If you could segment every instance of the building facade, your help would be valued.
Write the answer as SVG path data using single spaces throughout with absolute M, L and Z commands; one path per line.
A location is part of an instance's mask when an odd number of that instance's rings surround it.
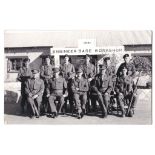
M 40 69 L 44 63 L 44 59 L 47 55 L 51 55 L 52 61 L 56 66 L 60 66 L 60 64 L 63 64 L 63 59 L 65 54 L 69 55 L 72 63 L 74 64 L 75 68 L 77 68 L 85 62 L 85 55 L 88 54 L 91 56 L 91 61 L 96 67 L 96 71 L 98 71 L 98 65 L 103 63 L 103 57 L 107 55 L 111 56 L 115 55 L 115 61 L 118 67 L 121 62 L 123 62 L 122 56 L 127 52 L 133 57 L 138 56 L 142 57 L 146 57 L 152 62 L 152 31 L 66 31 L 32 32 L 14 32 L 7 31 L 5 34 L 5 46 L 4 50 L 5 56 L 5 82 L 15 82 L 17 77 L 18 71 L 22 64 L 24 58 L 29 57 L 30 59 L 30 67 Z

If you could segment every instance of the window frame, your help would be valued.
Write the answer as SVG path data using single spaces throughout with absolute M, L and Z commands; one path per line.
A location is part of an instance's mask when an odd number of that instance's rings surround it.
M 23 60 L 26 58 L 28 58 L 28 56 L 8 56 L 6 57 L 7 59 L 7 73 L 17 73 L 20 71 L 18 70 L 13 70 L 11 69 L 9 70 L 10 67 L 8 66 L 10 62 L 12 67 L 12 63 L 11 60 L 16 59 L 20 59 L 21 63 L 21 68 L 23 64 Z

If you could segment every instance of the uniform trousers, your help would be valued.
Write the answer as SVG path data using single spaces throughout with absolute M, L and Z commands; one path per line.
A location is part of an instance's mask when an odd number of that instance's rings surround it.
M 74 93 L 74 96 L 73 96 L 75 103 L 77 109 L 79 114 L 83 111 L 81 110 L 85 110 L 87 99 L 87 92 L 77 92 L 79 93 Z
M 116 95 L 117 103 L 120 107 L 123 113 L 125 113 L 124 106 L 124 104 L 125 100 L 128 105 L 131 101 L 132 95 L 132 93 L 126 94 L 128 95 L 124 95 L 121 93 L 117 93 Z M 136 106 L 137 102 L 137 98 L 138 98 L 137 94 L 133 94 L 133 97 L 131 105 L 131 109 L 134 109 Z
M 35 105 L 37 108 L 39 114 L 40 116 L 40 107 L 42 100 L 42 95 L 38 96 L 38 97 L 34 99 L 31 97 L 27 97 L 28 104 L 30 105 L 29 108 L 32 109 L 28 112 L 35 114 L 35 112 L 33 108 L 31 108 Z M 31 111 L 33 112 L 30 112 Z
M 57 110 L 60 114 L 61 112 L 61 110 L 64 104 L 64 100 L 63 93 L 58 93 L 54 92 L 56 93 L 52 93 L 49 98 L 49 102 L 51 111 L 53 114 L 53 112 L 57 113 Z M 57 106 L 55 102 L 57 99 L 59 103 L 59 107 Z
M 94 96 L 92 93 L 91 98 L 91 102 L 93 107 L 93 111 L 97 110 L 96 109 L 96 102 L 97 100 L 99 104 L 103 113 L 106 114 L 107 114 L 107 108 L 109 100 L 109 96 L 105 95 L 94 94 Z

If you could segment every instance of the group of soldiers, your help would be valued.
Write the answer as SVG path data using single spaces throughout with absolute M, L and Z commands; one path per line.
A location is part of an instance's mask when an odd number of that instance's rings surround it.
M 120 66 L 116 72 L 115 66 L 112 67 L 110 57 L 105 57 L 103 65 L 99 65 L 99 72 L 100 73 L 96 74 L 96 68 L 90 61 L 90 56 L 86 54 L 86 62 L 75 70 L 74 65 L 68 60 L 70 60 L 68 55 L 65 55 L 64 60 L 64 64 L 59 67 L 60 68 L 56 67 L 50 63 L 50 58 L 48 55 L 45 59 L 45 64 L 39 70 L 34 68 L 32 70 L 29 65 L 31 60 L 27 58 L 24 59 L 23 66 L 20 68 L 17 79 L 21 82 L 21 97 L 22 95 L 21 105 L 22 113 L 25 113 L 25 109 L 28 116 L 31 118 L 37 117 L 38 118 L 42 115 L 46 115 L 49 117 L 54 118 L 61 114 L 65 114 L 69 113 L 74 114 L 79 119 L 90 112 L 93 112 L 97 115 L 100 111 L 101 117 L 106 118 L 109 113 L 109 109 L 112 105 L 112 99 L 117 105 L 117 110 L 119 109 L 121 113 L 121 117 L 129 116 L 132 117 L 134 113 L 134 109 L 137 101 L 137 95 L 134 90 L 136 89 L 135 83 L 132 81 L 135 76 L 136 70 L 134 66 L 130 61 L 130 58 L 128 54 L 123 55 L 124 62 Z M 130 108 L 127 116 L 125 108 L 125 104 L 130 105 Z

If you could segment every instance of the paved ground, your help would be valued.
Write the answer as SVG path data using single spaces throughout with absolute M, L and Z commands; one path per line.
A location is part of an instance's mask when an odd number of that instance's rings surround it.
M 60 116 L 55 119 L 49 118 L 45 116 L 40 117 L 39 119 L 35 118 L 36 119 L 31 119 L 28 117 L 20 116 L 19 113 L 20 109 L 19 104 L 9 104 L 5 103 L 5 123 L 8 124 L 151 124 L 152 122 L 151 98 L 151 90 L 147 90 L 138 90 L 139 98 L 137 105 L 137 106 L 134 117 L 130 118 L 126 117 L 126 118 L 117 117 L 119 116 L 110 115 L 105 119 L 101 118 L 97 116 L 86 116 L 82 119 L 78 120 L 78 119 L 72 116 L 66 115 L 63 116 L 63 115 Z

